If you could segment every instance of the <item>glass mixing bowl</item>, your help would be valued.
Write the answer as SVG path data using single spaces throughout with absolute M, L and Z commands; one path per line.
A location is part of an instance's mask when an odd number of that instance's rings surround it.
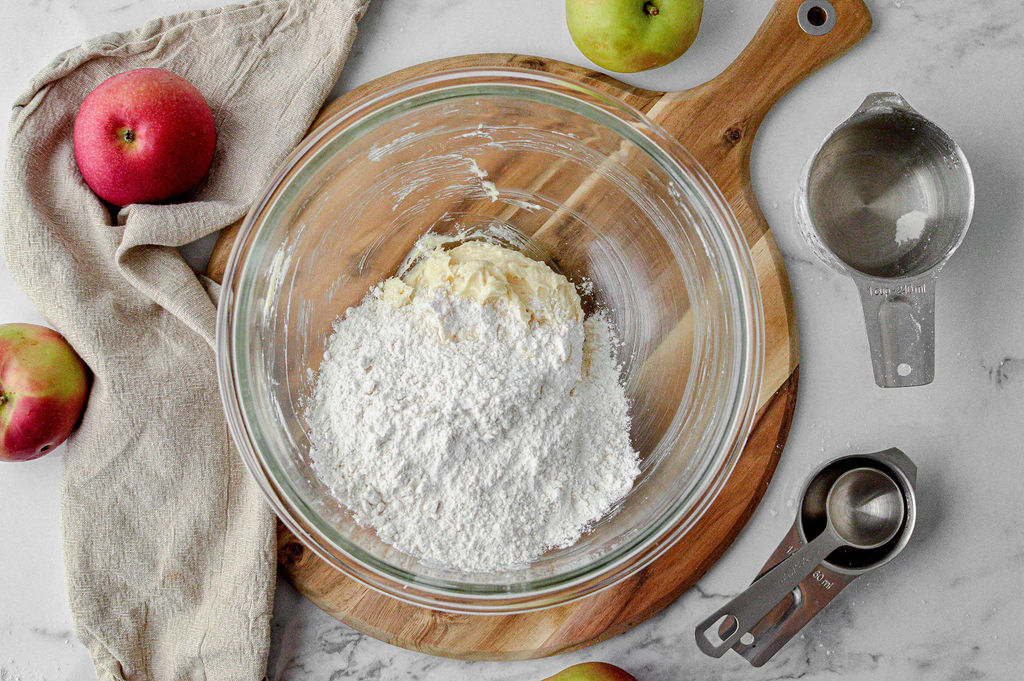
M 411 80 L 355 100 L 317 129 L 284 163 L 244 221 L 224 279 L 218 326 L 218 373 L 230 430 L 244 459 L 278 516 L 305 545 L 344 574 L 395 598 L 443 610 L 476 613 L 518 612 L 557 605 L 610 586 L 645 568 L 690 529 L 720 491 L 740 454 L 753 418 L 761 374 L 763 334 L 760 301 L 751 257 L 735 217 L 707 174 L 677 142 L 637 111 L 604 94 L 559 77 L 514 69 L 452 71 Z M 427 232 L 454 234 L 482 230 L 503 236 L 507 244 L 548 261 L 584 291 L 585 310 L 606 309 L 620 335 L 625 388 L 632 402 L 632 442 L 642 458 L 641 472 L 629 494 L 573 546 L 549 551 L 530 565 L 499 572 L 467 573 L 423 562 L 379 540 L 332 497 L 310 467 L 306 404 L 334 321 L 381 280 L 394 274 L 416 240 Z

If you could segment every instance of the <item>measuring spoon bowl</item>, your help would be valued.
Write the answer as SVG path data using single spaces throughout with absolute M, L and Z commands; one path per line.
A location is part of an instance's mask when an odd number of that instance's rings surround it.
M 875 467 L 859 467 L 843 473 L 836 481 L 829 492 L 827 500 L 827 525 L 825 534 L 831 533 L 838 537 L 841 545 L 863 550 L 876 548 L 885 544 L 896 535 L 903 523 L 905 502 L 900 488 L 892 478 Z

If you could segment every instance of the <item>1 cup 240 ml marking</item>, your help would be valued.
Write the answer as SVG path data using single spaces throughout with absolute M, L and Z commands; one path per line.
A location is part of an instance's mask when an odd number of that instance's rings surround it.
M 924 283 L 917 283 L 915 284 L 902 284 L 891 287 L 883 287 L 869 286 L 868 290 L 871 295 L 878 296 L 917 294 L 922 294 L 926 292 L 928 286 Z

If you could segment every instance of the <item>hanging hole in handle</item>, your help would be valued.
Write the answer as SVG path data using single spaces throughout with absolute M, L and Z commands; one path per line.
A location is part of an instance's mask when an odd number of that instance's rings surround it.
M 800 5 L 797 14 L 797 18 L 800 28 L 806 33 L 813 36 L 821 36 L 830 32 L 836 26 L 837 13 L 833 5 L 827 0 L 807 0 Z
M 713 647 L 719 647 L 735 632 L 739 624 L 737 620 L 733 615 L 727 614 L 723 614 L 721 617 L 704 630 L 700 632 Z
M 825 24 L 828 16 L 826 12 L 822 7 L 815 5 L 808 9 L 807 14 L 807 19 L 810 24 L 815 27 L 819 27 Z

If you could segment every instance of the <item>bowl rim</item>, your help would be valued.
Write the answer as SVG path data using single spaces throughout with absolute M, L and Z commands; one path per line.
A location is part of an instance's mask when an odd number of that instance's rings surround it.
M 246 215 L 233 246 L 224 275 L 217 320 L 217 365 L 219 386 L 229 429 L 242 459 L 278 518 L 305 546 L 330 565 L 369 588 L 413 605 L 466 614 L 508 614 L 542 609 L 577 600 L 624 581 L 650 565 L 696 524 L 720 493 L 742 453 L 756 412 L 764 361 L 764 321 L 758 281 L 751 251 L 729 204 L 707 172 L 678 141 L 636 109 L 612 96 L 559 75 L 511 66 L 451 69 L 412 78 L 356 98 L 323 121 L 283 160 Z M 715 455 L 693 488 L 699 491 L 690 504 L 679 504 L 680 492 L 668 513 L 650 523 L 639 537 L 608 553 L 614 559 L 598 561 L 566 573 L 543 579 L 541 587 L 504 589 L 474 584 L 455 589 L 402 578 L 408 572 L 377 559 L 373 560 L 392 569 L 383 570 L 323 536 L 310 521 L 299 512 L 265 464 L 251 434 L 241 403 L 235 352 L 241 307 L 236 305 L 235 285 L 245 262 L 246 245 L 258 232 L 262 217 L 276 201 L 289 176 L 317 156 L 313 153 L 322 142 L 355 124 L 365 124 L 364 112 L 376 114 L 428 92 L 483 85 L 495 88 L 538 88 L 614 116 L 630 127 L 655 151 L 656 162 L 676 179 L 681 187 L 695 186 L 700 197 L 715 214 L 719 228 L 704 237 L 717 238 L 726 263 L 728 295 L 739 303 L 735 308 L 737 341 L 732 349 L 735 379 L 729 386 L 730 413 L 723 421 Z M 348 559 L 343 562 L 331 549 Z

